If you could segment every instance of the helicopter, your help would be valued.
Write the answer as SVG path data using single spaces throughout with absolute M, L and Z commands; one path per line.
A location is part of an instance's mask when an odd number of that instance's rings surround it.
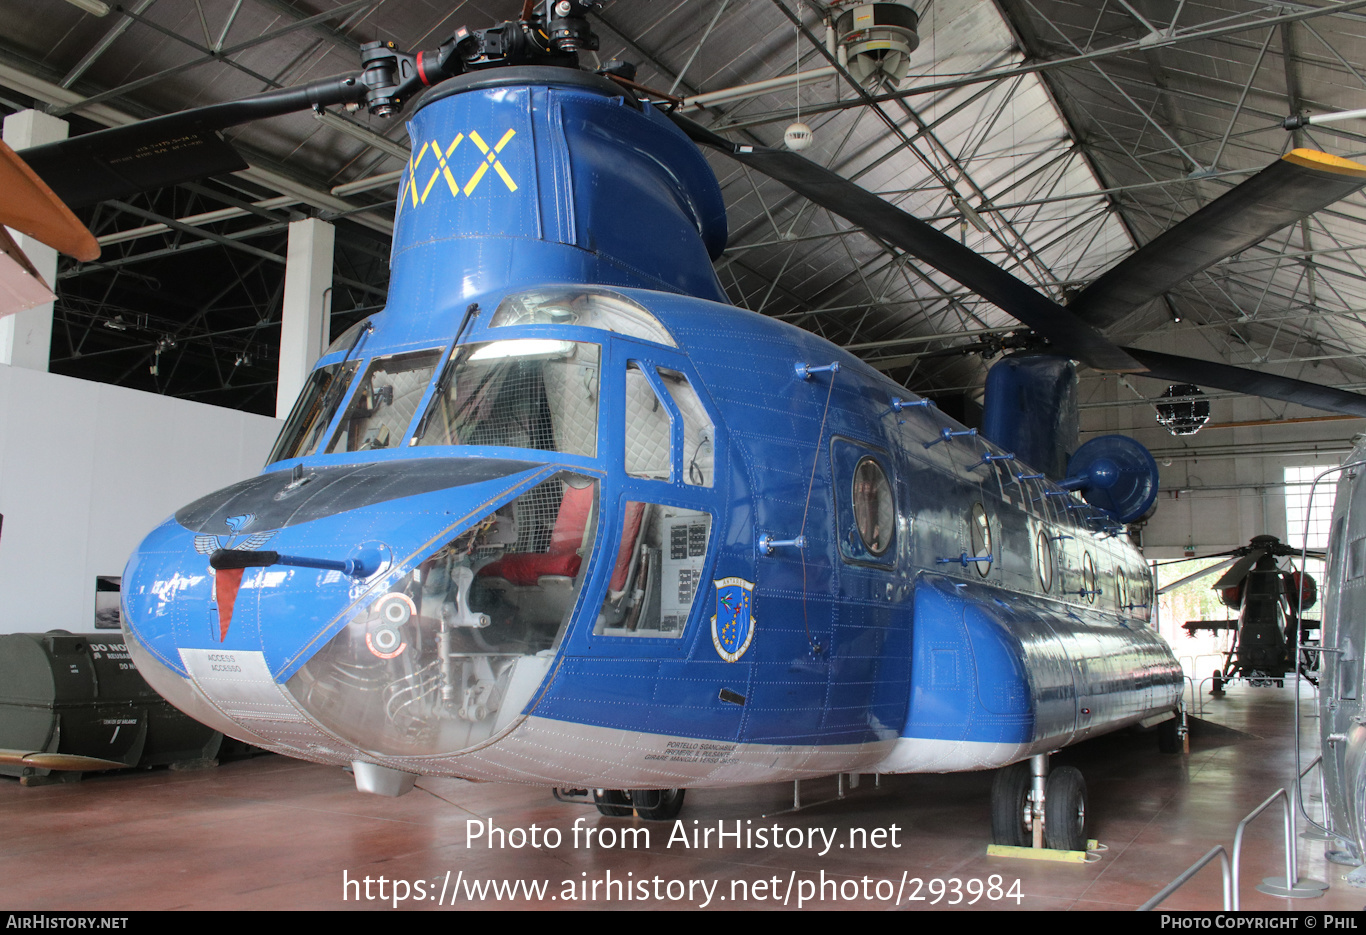
M 1317 652 L 1322 658 L 1318 697 L 1319 726 L 1328 829 L 1347 844 L 1341 860 L 1359 864 L 1366 853 L 1366 729 L 1363 725 L 1362 705 L 1366 692 L 1361 661 L 1366 638 L 1366 620 L 1361 607 L 1361 578 L 1366 555 L 1361 527 L 1366 486 L 1362 482 L 1362 469 L 1366 464 L 1366 449 L 1362 436 L 1356 436 L 1354 448 L 1338 470 L 1336 498 L 1329 537 L 1321 645 Z M 1366 874 L 1359 867 L 1347 878 L 1359 886 Z
M 1243 677 L 1253 686 L 1284 685 L 1285 676 L 1297 669 L 1310 682 L 1316 684 L 1319 661 L 1316 649 L 1320 621 L 1301 617 L 1304 611 L 1314 608 L 1318 600 L 1318 583 L 1312 575 L 1300 569 L 1282 570 L 1277 563 L 1281 557 L 1301 555 L 1302 550 L 1285 544 L 1272 535 L 1255 536 L 1248 545 L 1220 554 L 1232 557 L 1158 589 L 1159 595 L 1222 570 L 1224 574 L 1212 585 L 1224 606 L 1239 612 L 1235 620 L 1193 620 L 1181 625 L 1188 633 L 1232 631 L 1233 635 L 1222 666 L 1212 673 L 1212 693 L 1220 695 L 1226 682 Z M 1310 558 L 1322 559 L 1325 553 L 1309 549 L 1305 554 Z M 1297 644 L 1302 647 L 1297 665 L 1293 658 Z
M 1086 784 L 1076 769 L 1047 767 L 1052 750 L 1134 724 L 1174 726 L 1183 678 L 1169 647 L 1148 627 L 1154 583 L 1123 529 L 1153 508 L 1157 468 L 1144 448 L 1119 435 L 1076 446 L 1075 364 L 1231 388 L 1366 415 L 1366 398 L 1329 387 L 1113 344 L 1099 330 L 1120 305 L 1160 294 L 1182 271 L 1362 187 L 1366 167 L 1301 150 L 1281 159 L 1116 267 L 1065 308 L 918 219 L 794 153 L 735 144 L 654 102 L 621 65 L 584 71 L 577 52 L 596 47 L 587 3 L 556 0 L 485 30 L 461 28 L 436 50 L 409 55 L 384 42 L 365 45 L 359 73 L 74 138 L 21 154 L 58 194 L 75 202 L 232 163 L 218 128 L 307 107 L 349 103 L 389 117 L 408 107 L 413 150 L 399 193 L 388 309 L 344 332 L 320 357 L 261 474 L 189 504 L 147 535 L 124 571 L 122 619 L 128 649 L 147 681 L 182 710 L 226 734 L 290 756 L 351 768 L 361 791 L 400 795 L 427 773 L 583 790 L 606 816 L 676 817 L 687 789 L 831 775 L 995 769 L 991 830 L 996 843 L 1085 849 Z M 767 174 L 1001 305 L 1045 342 L 992 367 L 983 430 L 967 429 L 848 353 L 807 332 L 730 305 L 710 265 L 727 243 L 726 214 L 701 145 Z M 1237 237 L 1207 237 L 1221 223 Z

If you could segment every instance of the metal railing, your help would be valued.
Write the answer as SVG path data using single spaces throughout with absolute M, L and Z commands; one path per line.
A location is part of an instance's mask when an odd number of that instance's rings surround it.
M 1175 879 L 1156 895 L 1139 907 L 1138 911 L 1149 911 L 1155 908 L 1187 882 L 1216 857 L 1220 857 L 1223 882 L 1223 907 L 1226 912 L 1237 908 L 1234 896 L 1235 891 L 1232 880 L 1232 873 L 1228 853 L 1222 845 L 1216 845 L 1194 864 Z
M 1240 911 L 1241 855 L 1244 833 L 1248 825 L 1279 799 L 1282 801 L 1286 876 L 1284 887 L 1267 880 L 1262 883 L 1264 887 L 1273 886 L 1280 892 L 1262 891 L 1286 898 L 1313 898 L 1322 895 L 1324 885 L 1311 881 L 1301 881 L 1298 876 L 1297 854 L 1295 846 L 1291 799 L 1285 788 L 1280 788 L 1240 821 L 1235 832 L 1231 868 L 1227 853 L 1222 845 L 1217 845 L 1155 896 L 1140 907 L 1140 912 L 1153 909 L 1188 881 L 1216 856 L 1223 855 L 1224 879 L 1224 910 Z

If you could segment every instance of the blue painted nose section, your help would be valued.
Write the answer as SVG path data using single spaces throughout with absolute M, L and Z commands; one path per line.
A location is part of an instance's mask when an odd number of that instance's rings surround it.
M 504 459 L 402 458 L 364 464 L 318 467 L 264 474 L 224 489 L 187 506 L 148 535 L 129 561 L 123 580 L 125 625 L 152 656 L 182 676 L 187 675 L 180 650 L 260 651 L 276 680 L 286 680 L 353 617 L 430 555 L 510 499 L 556 473 L 556 466 Z M 364 578 L 338 570 L 281 564 L 214 571 L 209 557 L 220 550 L 282 553 L 288 556 L 343 561 L 364 558 L 363 564 L 379 565 Z

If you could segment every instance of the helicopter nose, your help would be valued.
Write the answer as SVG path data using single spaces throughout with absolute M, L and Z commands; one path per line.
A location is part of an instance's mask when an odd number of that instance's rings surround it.
M 567 607 L 571 607 L 582 577 L 576 573 L 592 530 L 578 532 L 571 555 L 544 557 L 531 587 L 507 580 L 504 568 L 537 563 L 536 555 L 518 554 L 554 546 L 545 509 L 582 501 L 585 524 L 595 515 L 597 481 L 555 465 L 485 459 L 409 459 L 393 462 L 262 475 L 190 504 L 147 537 L 125 571 L 124 623 L 132 657 L 156 689 L 188 713 L 228 734 L 289 755 L 336 763 L 456 752 L 484 739 L 516 712 L 544 675 Z

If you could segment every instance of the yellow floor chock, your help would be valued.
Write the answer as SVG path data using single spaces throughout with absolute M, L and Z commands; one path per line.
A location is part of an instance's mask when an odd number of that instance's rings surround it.
M 1087 842 L 1088 851 L 1073 851 L 1042 848 L 1024 847 L 992 844 L 987 847 L 987 856 L 1007 857 L 1058 862 L 1083 863 L 1088 862 L 1089 853 L 1100 849 L 1099 842 L 1093 839 Z

